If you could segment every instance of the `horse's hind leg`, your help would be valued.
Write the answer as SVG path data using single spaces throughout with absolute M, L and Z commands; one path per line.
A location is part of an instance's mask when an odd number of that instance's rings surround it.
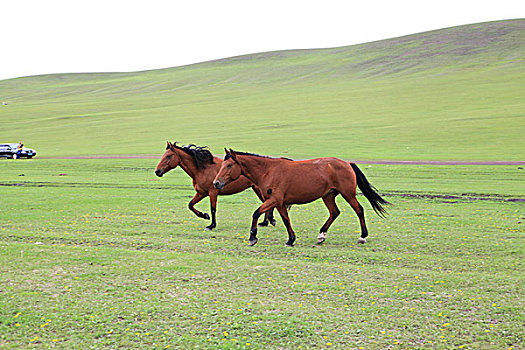
M 284 224 L 287 229 L 289 237 L 289 239 L 286 245 L 292 247 L 296 239 L 296 237 L 291 225 L 286 206 L 282 205 L 284 206 L 277 207 L 277 209 L 279 213 L 280 214 Z
M 339 192 L 332 190 L 322 197 L 323 201 L 328 209 L 330 216 L 321 228 L 319 233 L 318 238 L 317 244 L 321 244 L 325 241 L 327 232 L 329 228 L 335 219 L 339 216 L 340 212 L 336 204 L 335 199 Z
M 264 222 L 259 223 L 258 226 L 267 227 L 270 223 L 273 227 L 274 226 L 276 225 L 276 221 L 273 215 L 273 208 L 265 213 L 265 217 L 263 221 Z
M 357 200 L 357 199 L 354 193 L 354 195 L 346 195 L 342 193 L 341 194 L 354 210 L 359 218 L 360 222 L 361 230 L 361 236 L 358 240 L 358 244 L 359 243 L 363 244 L 366 243 L 366 238 L 368 235 L 368 231 L 366 225 L 364 214 L 364 210 L 363 208 Z
M 267 216 L 265 216 L 271 225 L 274 226 L 276 225 L 276 221 L 274 217 L 274 209 L 272 209 L 267 212 Z

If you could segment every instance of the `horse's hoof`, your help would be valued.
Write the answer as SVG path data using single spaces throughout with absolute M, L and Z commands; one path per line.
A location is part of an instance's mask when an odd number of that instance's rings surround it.
M 287 242 L 286 245 L 288 247 L 292 247 L 295 245 L 292 243 Z
M 320 232 L 318 236 L 318 239 L 317 244 L 321 244 L 325 241 L 326 237 L 326 232 Z
M 208 220 L 210 219 L 210 217 L 208 213 L 203 213 L 202 218 Z
M 364 244 L 366 243 L 366 239 L 361 237 L 360 237 L 357 242 L 359 244 Z
M 254 240 L 250 240 L 249 242 L 250 246 L 254 246 L 258 241 L 259 240 L 255 238 Z
M 206 228 L 205 226 L 205 231 L 212 231 L 213 227 L 211 227 L 207 226 Z
M 277 225 L 276 224 L 276 220 L 275 219 L 271 219 L 273 220 L 270 220 L 270 224 L 273 226 Z
M 264 221 L 260 223 L 259 222 L 258 226 L 264 227 L 268 226 L 268 221 Z

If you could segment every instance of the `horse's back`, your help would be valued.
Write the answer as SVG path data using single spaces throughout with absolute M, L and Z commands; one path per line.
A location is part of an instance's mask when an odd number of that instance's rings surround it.
M 347 175 L 348 172 L 353 173 L 352 169 L 349 163 L 338 158 L 332 157 L 326 157 L 322 158 L 318 158 L 307 160 L 291 162 L 287 164 L 292 168 L 294 168 L 294 172 L 299 172 L 306 176 L 327 176 L 336 177 L 340 174 Z

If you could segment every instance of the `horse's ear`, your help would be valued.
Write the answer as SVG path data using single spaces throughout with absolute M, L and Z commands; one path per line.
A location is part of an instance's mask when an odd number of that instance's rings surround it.
M 230 147 L 229 152 L 229 153 L 234 161 L 237 162 L 236 155 L 237 157 L 237 155 L 234 150 L 233 151 Z
M 231 148 L 229 151 L 228 149 L 224 148 L 225 154 L 226 152 L 224 159 L 225 160 L 227 160 L 231 158 L 235 161 L 235 158 L 233 156 L 231 152 Z
M 167 141 L 167 145 L 166 150 L 171 148 L 171 145 L 169 141 Z

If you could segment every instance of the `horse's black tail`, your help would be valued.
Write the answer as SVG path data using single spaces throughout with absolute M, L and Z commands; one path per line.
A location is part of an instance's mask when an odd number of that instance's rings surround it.
M 356 175 L 357 184 L 359 188 L 363 194 L 368 200 L 372 206 L 374 210 L 380 217 L 384 217 L 387 213 L 383 205 L 391 204 L 381 197 L 376 191 L 375 187 L 370 184 L 360 169 L 354 163 L 350 163 Z

